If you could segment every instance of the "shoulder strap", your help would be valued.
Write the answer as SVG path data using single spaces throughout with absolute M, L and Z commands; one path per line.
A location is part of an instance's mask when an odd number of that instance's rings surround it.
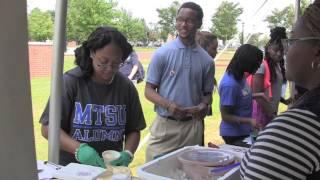
M 253 76 L 251 73 L 247 78 L 246 80 L 248 85 L 252 88 L 252 84 Z

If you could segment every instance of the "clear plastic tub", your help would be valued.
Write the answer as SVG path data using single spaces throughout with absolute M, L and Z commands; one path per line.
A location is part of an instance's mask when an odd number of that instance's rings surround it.
M 235 156 L 231 153 L 223 150 L 210 148 L 205 148 L 201 149 L 195 149 L 181 153 L 178 158 L 182 165 L 182 170 L 192 179 L 212 179 L 217 178 L 222 176 L 232 168 L 234 168 Z
M 175 151 L 167 154 L 138 167 L 137 173 L 140 178 L 144 180 L 174 180 L 178 179 L 178 180 L 182 179 L 184 180 L 188 179 L 186 175 L 182 169 L 182 163 L 178 160 L 178 156 L 184 152 L 189 151 L 195 149 L 202 149 L 206 147 L 194 146 L 188 146 L 183 148 L 182 148 Z M 240 161 L 242 157 L 244 152 L 245 152 L 249 149 L 247 148 L 229 145 L 219 145 L 220 149 L 230 152 L 235 155 L 235 161 L 238 162 Z M 230 169 L 222 176 L 217 179 L 219 180 L 236 180 L 240 179 L 239 166 Z

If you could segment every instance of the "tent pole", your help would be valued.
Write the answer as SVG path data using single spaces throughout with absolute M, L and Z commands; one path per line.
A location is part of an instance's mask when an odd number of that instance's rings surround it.
M 54 49 L 52 65 L 51 86 L 50 100 L 49 119 L 49 127 L 48 138 L 49 144 L 48 153 L 49 161 L 58 164 L 59 160 L 59 152 L 60 146 L 59 141 L 61 118 L 62 96 L 62 86 L 63 78 L 62 80 L 63 70 L 64 57 L 65 43 L 66 24 L 67 4 L 67 0 L 57 0 L 56 2 L 54 30 L 54 34 L 53 47 Z

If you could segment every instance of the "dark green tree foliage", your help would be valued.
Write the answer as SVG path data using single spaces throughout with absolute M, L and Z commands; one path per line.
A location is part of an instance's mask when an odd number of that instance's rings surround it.
M 281 26 L 286 28 L 287 29 L 291 28 L 292 26 L 293 21 L 294 17 L 294 7 L 292 6 L 288 6 L 281 10 L 277 9 L 275 9 L 272 11 L 272 15 L 266 17 L 265 21 L 268 22 L 268 27 L 271 29 L 277 26 Z
M 280 10 L 279 9 L 275 9 L 270 13 L 272 14 L 266 17 L 265 21 L 268 22 L 268 26 L 270 29 L 276 27 L 276 26 L 280 26 L 284 27 L 288 30 L 291 30 L 292 28 L 293 23 L 295 14 L 294 15 L 295 9 L 294 11 L 294 7 L 292 4 Z M 302 14 L 306 8 L 310 3 L 310 1 L 308 0 L 301 0 L 301 8 Z
M 168 8 L 156 9 L 156 10 L 158 13 L 159 20 L 158 24 L 160 25 L 161 33 L 161 40 L 162 38 L 165 42 L 167 40 L 168 34 L 174 35 L 175 33 L 175 18 L 177 14 L 178 8 L 180 7 L 180 3 L 178 1 L 174 1 Z
M 53 18 L 50 12 L 48 11 L 41 11 L 40 9 L 36 8 L 32 10 L 28 16 L 28 26 L 29 36 L 29 40 L 34 41 L 40 41 L 51 40 L 53 35 Z
M 237 21 L 238 17 L 242 14 L 243 10 L 240 6 L 239 8 L 239 3 L 235 3 L 226 1 L 223 1 L 218 8 L 217 11 L 213 16 L 211 20 L 213 24 L 211 30 L 212 33 L 216 34 L 219 39 L 223 40 L 224 43 L 228 40 L 232 39 L 237 33 Z
M 114 26 L 114 17 L 117 17 L 117 12 L 115 8 L 117 4 L 115 1 L 111 0 L 68 0 L 67 27 L 67 40 L 76 40 L 77 42 L 81 42 L 85 40 L 88 36 L 96 27 L 105 25 Z

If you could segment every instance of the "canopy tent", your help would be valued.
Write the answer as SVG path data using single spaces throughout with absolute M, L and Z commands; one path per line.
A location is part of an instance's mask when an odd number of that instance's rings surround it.
M 50 108 L 49 121 L 50 119 L 49 130 L 49 161 L 56 163 L 58 163 L 59 155 L 59 135 L 60 123 L 61 115 L 61 111 L 59 107 L 61 106 L 62 82 L 63 63 L 64 47 L 65 34 L 66 20 L 67 4 L 67 0 L 57 0 L 55 14 L 55 20 L 54 43 L 54 58 L 53 63 L 51 89 Z M 300 0 L 296 0 L 295 9 L 295 22 L 300 15 Z M 257 13 L 267 2 L 267 0 L 265 0 L 262 5 L 262 6 L 257 9 Z M 293 89 L 291 85 L 291 94 L 293 94 Z
M 1 122 L 3 123 L 0 127 L 1 136 L 0 137 L 2 145 L 0 149 L 0 159 L 3 163 L 0 176 L 0 179 L 36 179 L 36 161 L 34 139 L 32 113 L 31 94 L 27 48 L 27 9 L 26 0 L 2 0 L 0 4 L 1 9 L 0 14 L 1 31 L 0 36 L 0 52 L 2 60 L 0 63 L 0 76 L 1 82 L 0 91 L 1 97 L 0 106 Z M 61 114 L 60 109 L 61 105 L 62 83 L 64 52 L 67 5 L 67 0 L 56 0 L 55 19 L 54 42 L 54 50 L 51 88 L 50 109 L 49 142 L 49 162 L 58 163 L 59 155 L 59 134 Z M 300 0 L 296 0 L 296 20 L 300 13 Z M 17 170 L 14 174 L 12 170 Z
M 32 113 L 31 92 L 29 73 L 28 48 L 28 44 L 26 0 L 2 0 L 0 3 L 0 53 L 1 57 L 0 64 L 0 97 L 1 95 L 0 108 L 1 121 L 0 130 L 0 140 L 1 144 L 0 153 L 1 170 L 0 177 L 1 180 L 12 179 L 37 179 L 36 164 L 35 141 L 34 137 Z

